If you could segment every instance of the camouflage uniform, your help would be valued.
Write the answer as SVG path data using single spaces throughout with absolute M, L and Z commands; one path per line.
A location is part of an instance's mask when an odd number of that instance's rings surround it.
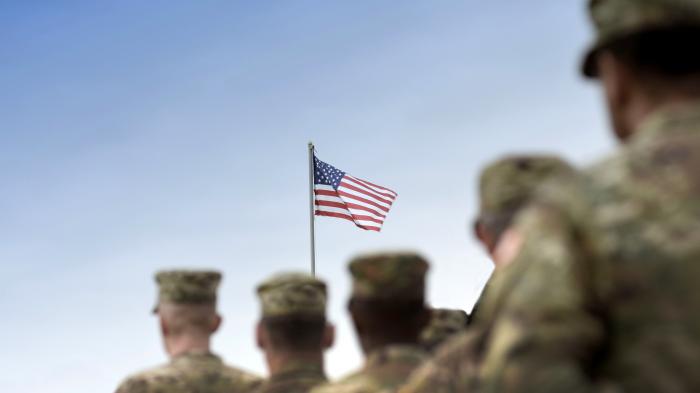
M 197 392 L 226 393 L 235 392 L 248 393 L 260 384 L 260 378 L 225 365 L 220 358 L 212 354 L 204 353 L 187 353 L 173 358 L 169 364 L 134 375 L 125 380 L 117 389 L 116 393 L 192 393 Z
M 392 301 L 414 300 L 423 301 L 425 289 L 425 276 L 429 264 L 422 258 L 414 254 L 406 253 L 395 254 L 378 254 L 359 257 L 350 263 L 350 270 L 353 277 L 353 298 Z M 417 344 L 413 345 L 390 345 L 373 350 L 366 354 L 365 364 L 360 370 L 336 382 L 314 389 L 311 393 L 370 393 L 392 391 L 405 382 L 411 372 L 427 359 L 427 352 Z
M 504 301 L 491 338 L 482 373 L 486 384 L 500 391 L 529 391 L 534 387 L 559 391 L 588 391 L 594 383 L 619 386 L 624 392 L 700 392 L 700 375 L 694 370 L 700 359 L 700 316 L 694 311 L 700 309 L 700 264 L 700 202 L 700 102 L 693 106 L 658 113 L 648 120 L 619 154 L 589 171 L 580 182 L 553 185 L 518 222 L 519 231 L 524 237 L 523 247 L 513 263 L 513 272 L 500 290 Z
M 274 276 L 258 286 L 257 291 L 261 304 L 263 318 L 270 317 L 282 317 L 304 315 L 326 317 L 327 289 L 324 282 L 306 274 L 300 273 L 285 273 Z M 307 361 L 293 361 L 285 365 L 284 369 L 272 375 L 257 389 L 254 393 L 308 393 L 313 387 L 328 382 L 322 362 L 317 364 Z
M 191 393 L 195 392 L 224 393 L 249 392 L 260 384 L 260 378 L 253 375 L 225 365 L 220 358 L 211 353 L 189 352 L 173 357 L 168 364 L 133 375 L 122 382 L 115 392 L 120 393 Z M 176 270 L 158 272 L 155 279 L 159 285 L 159 299 L 153 313 L 157 313 L 160 304 L 168 303 L 175 304 L 215 304 L 217 287 L 221 279 L 221 273 L 210 271 L 197 271 Z
M 290 367 L 290 370 L 281 372 L 269 377 L 258 389 L 254 390 L 255 393 L 306 393 L 310 391 L 315 387 L 323 384 L 328 381 L 322 365 L 300 363 Z
M 424 348 L 429 351 L 433 350 L 450 337 L 466 329 L 468 318 L 469 318 L 466 312 L 462 310 L 442 309 L 433 309 L 431 312 L 431 320 L 428 326 L 424 330 L 421 335 L 421 342 Z
M 406 381 L 411 372 L 421 365 L 427 359 L 427 353 L 417 346 L 403 345 L 392 345 L 370 353 L 365 360 L 364 366 L 358 371 L 345 377 L 339 381 L 314 389 L 311 393 L 365 393 L 388 392 L 392 391 Z
M 504 301 L 491 338 L 481 374 L 485 391 L 567 391 L 700 392 L 700 376 L 695 368 L 700 360 L 700 264 L 700 176 L 700 102 L 677 105 L 658 110 L 647 117 L 619 153 L 586 171 L 586 176 L 552 184 L 543 190 L 536 204 L 520 218 L 517 229 L 524 237 L 522 249 L 513 262 L 525 274 L 513 275 L 502 289 Z M 693 0 L 591 1 L 591 10 L 598 32 L 598 40 L 586 59 L 584 70 L 587 75 L 596 75 L 594 59 L 599 49 L 617 38 L 643 31 L 688 26 L 700 27 L 700 2 Z
M 497 268 L 490 278 L 472 312 L 467 330 L 452 337 L 436 350 L 436 354 L 430 361 L 414 372 L 408 384 L 401 389 L 401 393 L 440 393 L 474 391 L 478 373 L 478 368 L 484 347 L 492 326 L 492 321 L 500 306 L 499 301 L 504 279 L 518 276 L 516 270 L 523 265 L 511 265 L 501 268 Z M 548 181 L 560 178 L 565 179 L 576 178 L 576 170 L 564 161 L 554 156 L 538 155 L 515 155 L 502 158 L 487 166 L 481 174 L 479 187 L 480 205 L 479 220 L 490 221 L 508 227 L 516 215 L 531 199 L 539 187 Z M 514 273 L 505 274 L 506 270 Z
M 700 392 L 700 374 L 696 369 L 700 359 L 700 216 L 700 102 L 671 105 L 649 115 L 615 156 L 587 170 L 583 176 L 555 182 L 541 189 L 534 204 L 518 218 L 516 233 L 522 238 L 521 247 L 508 267 L 499 276 L 501 281 L 487 297 L 493 316 L 491 334 L 481 343 L 487 347 L 475 378 L 474 368 L 456 367 L 450 380 L 471 380 L 471 391 L 496 392 Z M 594 58 L 598 50 L 613 39 L 638 32 L 677 26 L 700 26 L 700 2 L 688 0 L 599 0 L 591 3 L 591 10 L 599 32 L 599 38 L 583 68 L 588 75 L 595 75 Z

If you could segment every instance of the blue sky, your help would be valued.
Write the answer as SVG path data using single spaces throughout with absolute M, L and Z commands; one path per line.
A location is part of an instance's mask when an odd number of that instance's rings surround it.
M 233 364 L 264 374 L 265 366 L 252 338 L 259 307 L 253 292 L 256 283 L 276 271 L 308 268 L 308 204 L 306 143 L 313 139 L 321 159 L 354 175 L 385 185 L 400 193 L 381 234 L 364 233 L 343 220 L 317 219 L 318 273 L 331 284 L 331 317 L 339 326 L 338 344 L 328 356 L 328 370 L 336 377 L 358 366 L 361 358 L 345 310 L 349 280 L 344 263 L 359 251 L 414 248 L 432 260 L 429 298 L 433 305 L 469 309 L 490 271 L 490 263 L 467 229 L 476 207 L 475 188 L 478 171 L 486 162 L 507 152 L 542 151 L 559 153 L 581 165 L 603 156 L 613 146 L 598 89 L 578 76 L 578 62 L 590 36 L 582 2 L 543 0 L 535 5 L 517 0 L 489 2 L 441 1 L 237 1 L 3 2 L 0 6 L 0 215 L 0 275 L 6 279 L 0 291 L 5 343 L 1 361 L 0 390 L 20 393 L 47 390 L 57 393 L 109 391 L 127 374 L 165 361 L 155 321 L 148 312 L 156 295 L 152 275 L 158 268 L 209 267 L 224 271 L 220 305 L 226 323 L 214 342 L 217 351 Z

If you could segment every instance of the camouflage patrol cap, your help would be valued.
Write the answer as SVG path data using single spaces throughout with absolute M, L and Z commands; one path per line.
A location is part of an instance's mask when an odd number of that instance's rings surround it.
M 468 315 L 464 310 L 452 309 L 445 309 L 439 308 L 431 310 L 431 318 L 428 325 L 421 334 L 421 342 L 426 348 L 431 349 L 438 345 L 449 337 L 465 329 L 467 325 Z
M 597 71 L 595 58 L 601 49 L 617 40 L 635 35 L 643 32 L 682 27 L 700 27 L 700 0 L 590 0 L 589 10 L 596 32 L 596 40 L 585 56 L 582 69 L 584 75 L 590 77 L 597 77 Z
M 353 279 L 353 297 L 365 299 L 392 300 L 423 300 L 425 295 L 425 276 L 429 266 L 428 262 L 422 257 L 414 253 L 402 252 L 382 253 L 370 254 L 356 257 L 349 263 L 349 269 Z
M 537 187 L 545 180 L 553 176 L 573 174 L 576 170 L 560 158 L 548 155 L 514 155 L 497 160 L 486 167 L 482 172 L 480 179 L 480 217 L 497 216 L 517 209 L 530 198 Z
M 273 317 L 293 315 L 312 315 L 325 316 L 327 297 L 327 288 L 324 282 L 310 275 L 303 273 L 283 273 L 271 277 L 257 287 L 257 293 L 260 299 L 263 317 Z
M 158 304 L 164 303 L 187 304 L 215 304 L 217 297 L 217 289 L 222 277 L 221 273 L 216 271 L 200 270 L 168 270 L 157 272 L 155 276 L 156 281 L 159 286 Z M 157 311 L 157 304 L 153 311 Z

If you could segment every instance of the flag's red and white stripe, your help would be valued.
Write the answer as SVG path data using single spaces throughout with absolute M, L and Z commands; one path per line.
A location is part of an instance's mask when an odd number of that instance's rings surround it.
M 345 173 L 336 191 L 331 185 L 316 184 L 314 188 L 315 196 L 315 215 L 347 219 L 353 222 L 359 227 L 366 230 L 380 231 L 388 213 L 398 193 L 389 189 L 349 175 Z

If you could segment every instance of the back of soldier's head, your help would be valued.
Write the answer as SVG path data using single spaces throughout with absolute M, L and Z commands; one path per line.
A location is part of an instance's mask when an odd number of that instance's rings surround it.
M 219 317 L 216 310 L 217 294 L 217 289 L 221 279 L 221 274 L 215 271 L 199 270 L 168 270 L 159 272 L 154 276 L 159 288 L 157 304 L 153 311 L 158 314 L 167 326 L 167 332 L 172 335 L 187 334 L 211 334 L 218 327 Z
M 416 343 L 420 332 L 428 322 L 428 313 L 425 306 L 425 277 L 429 266 L 426 260 L 415 253 L 398 252 L 363 255 L 355 258 L 348 264 L 353 281 L 353 287 L 349 308 L 365 351 L 377 346 L 395 343 Z
M 537 189 L 545 182 L 559 176 L 569 176 L 575 173 L 575 169 L 557 156 L 545 155 L 524 154 L 507 156 L 488 164 L 482 171 L 479 183 L 479 193 L 480 201 L 479 214 L 475 223 L 477 235 L 483 241 L 494 244 L 486 245 L 491 249 L 498 241 L 503 232 L 510 226 L 514 217 L 530 200 Z M 485 236 L 492 240 L 485 241 Z
M 324 347 L 324 340 L 327 328 L 326 314 L 327 292 L 326 284 L 322 281 L 305 273 L 284 273 L 273 276 L 258 286 L 257 291 L 261 305 L 261 316 L 260 325 L 264 330 L 264 338 L 258 337 L 260 346 L 267 350 L 291 352 L 300 352 L 317 351 Z

